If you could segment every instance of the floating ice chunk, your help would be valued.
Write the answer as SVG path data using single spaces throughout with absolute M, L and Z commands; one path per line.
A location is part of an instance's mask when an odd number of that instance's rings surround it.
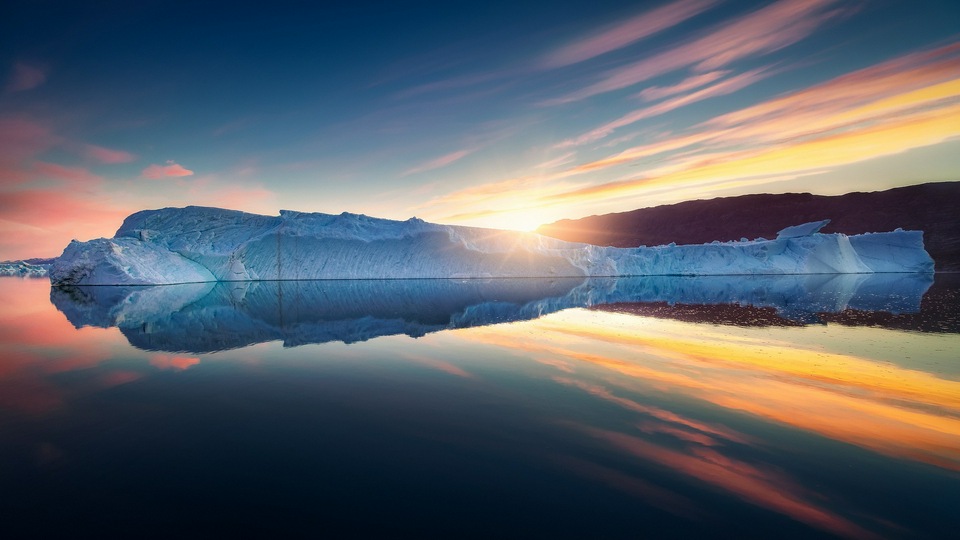
M 811 222 L 793 226 L 787 227 L 777 233 L 777 239 L 795 238 L 798 237 L 809 236 L 819 232 L 823 227 L 830 223 L 830 219 L 826 219 L 824 220 Z
M 7 262 L 0 262 L 0 276 L 7 277 L 11 276 L 32 278 L 35 277 L 43 277 L 47 276 L 49 265 L 43 265 L 33 264 L 23 261 L 9 261 Z

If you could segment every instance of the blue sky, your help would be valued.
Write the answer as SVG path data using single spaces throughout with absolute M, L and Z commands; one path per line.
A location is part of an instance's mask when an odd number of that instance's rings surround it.
M 96 6 L 40 1 L 7 3 L 0 33 L 0 259 L 56 255 L 69 240 L 112 235 L 124 216 L 139 209 L 200 204 L 275 214 L 280 208 L 335 213 L 347 211 L 398 219 L 414 216 L 445 223 L 525 229 L 550 221 L 692 199 L 760 192 L 807 191 L 832 194 L 959 178 L 960 161 L 960 4 L 954 1 L 767 0 L 763 1 L 676 0 L 665 2 L 372 2 L 345 4 L 275 2 L 247 8 L 236 3 L 98 2 Z

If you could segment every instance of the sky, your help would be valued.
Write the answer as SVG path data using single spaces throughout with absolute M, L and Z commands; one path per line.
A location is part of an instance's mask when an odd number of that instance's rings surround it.
M 126 215 L 141 209 L 204 204 L 276 216 L 280 209 L 338 214 L 344 211 L 394 219 L 420 218 L 441 223 L 526 230 L 552 221 L 699 199 L 755 193 L 809 192 L 829 195 L 960 178 L 960 4 L 954 0 L 802 0 L 544 1 L 292 3 L 121 1 L 90 2 L 6 1 L 0 26 L 0 260 L 57 256 L 70 240 L 112 236 Z

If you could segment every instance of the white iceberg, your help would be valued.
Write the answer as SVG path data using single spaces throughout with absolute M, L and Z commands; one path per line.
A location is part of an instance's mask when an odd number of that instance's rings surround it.
M 4 261 L 0 263 L 0 277 L 14 277 L 35 278 L 46 277 L 50 264 L 35 264 L 25 261 Z
M 164 284 L 223 281 L 335 279 L 549 277 L 688 275 L 737 275 L 902 272 L 933 272 L 933 261 L 923 248 L 922 231 L 898 231 L 851 236 L 817 233 L 823 221 L 789 228 L 783 238 L 697 245 L 618 248 L 566 242 L 532 233 L 434 224 L 417 219 L 397 221 L 346 213 L 338 215 L 281 211 L 280 216 L 265 216 L 203 206 L 142 211 L 128 217 L 113 238 L 70 243 L 48 271 L 53 285 L 107 285 Z

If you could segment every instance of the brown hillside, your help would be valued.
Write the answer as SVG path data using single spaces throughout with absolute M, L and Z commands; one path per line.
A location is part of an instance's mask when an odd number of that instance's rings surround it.
M 899 227 L 908 230 L 923 230 L 925 246 L 933 258 L 937 271 L 960 271 L 960 182 L 940 182 L 897 188 L 876 192 L 857 192 L 839 196 L 823 196 L 806 193 L 766 194 L 699 200 L 571 220 L 563 220 L 539 227 L 538 233 L 564 240 L 621 247 L 648 245 L 705 243 L 715 240 L 725 241 L 759 237 L 775 238 L 777 231 L 787 226 L 828 218 L 832 221 L 822 232 L 838 232 L 848 234 L 891 231 Z

